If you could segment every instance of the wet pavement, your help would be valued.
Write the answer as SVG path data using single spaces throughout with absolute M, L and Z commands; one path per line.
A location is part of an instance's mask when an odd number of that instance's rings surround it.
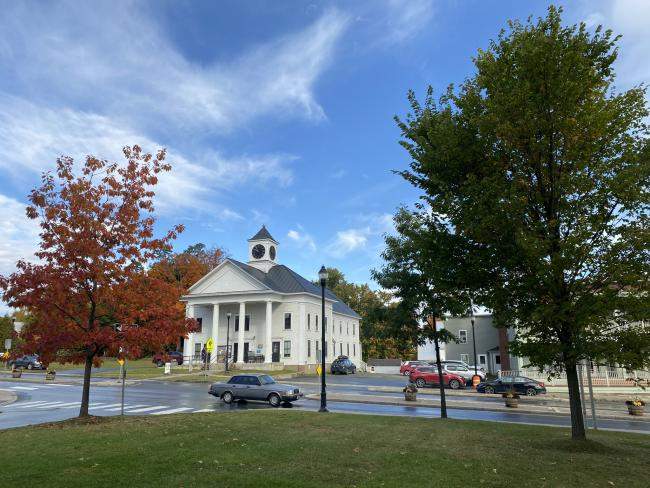
M 179 413 L 214 413 L 273 408 L 264 403 L 246 402 L 227 405 L 207 393 L 208 384 L 150 381 L 142 381 L 137 384 L 127 386 L 125 390 L 125 415 L 161 415 Z M 12 391 L 19 396 L 15 403 L 0 407 L 0 429 L 64 420 L 78 415 L 82 386 L 56 383 L 10 382 L 0 380 L 0 389 Z M 537 414 L 518 412 L 499 412 L 449 408 L 449 418 L 570 427 L 570 418 L 566 415 Z M 400 393 L 375 392 L 373 388 L 404 386 L 405 378 L 396 376 L 365 376 L 358 375 L 350 377 L 327 377 L 328 393 L 352 393 L 360 395 L 380 394 L 397 398 L 404 398 Z M 351 413 L 434 418 L 440 415 L 439 408 L 429 407 L 340 402 L 328 402 L 329 411 Z M 121 386 L 96 386 L 91 386 L 90 413 L 94 415 L 121 415 Z M 634 420 L 599 420 L 599 427 L 605 429 L 650 433 L 650 422 Z M 282 382 L 298 385 L 306 395 L 320 392 L 319 378 L 302 378 Z M 296 411 L 317 411 L 320 401 L 305 399 L 295 403 L 292 408 Z M 463 400 L 472 398 L 479 406 L 481 402 L 492 403 L 498 399 L 466 395 Z

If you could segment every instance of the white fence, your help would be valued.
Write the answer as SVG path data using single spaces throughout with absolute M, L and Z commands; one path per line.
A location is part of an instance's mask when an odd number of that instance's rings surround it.
M 638 377 L 646 380 L 650 380 L 650 371 L 644 370 L 628 371 L 623 368 L 597 367 L 591 367 L 592 386 L 634 386 L 631 382 L 625 381 L 631 377 Z M 563 372 L 554 376 L 549 379 L 549 373 L 545 371 L 540 372 L 538 369 L 523 369 L 519 370 L 500 371 L 498 376 L 522 376 L 544 382 L 553 386 L 567 385 L 566 374 Z M 585 383 L 587 379 L 587 366 L 583 365 L 577 365 L 579 375 L 581 375 Z

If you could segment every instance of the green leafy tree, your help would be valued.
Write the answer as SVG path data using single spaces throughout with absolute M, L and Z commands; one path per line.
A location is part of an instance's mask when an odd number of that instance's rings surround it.
M 402 208 L 394 218 L 397 235 L 386 236 L 386 248 L 382 255 L 386 263 L 381 270 L 373 270 L 373 276 L 381 286 L 392 291 L 399 300 L 395 313 L 400 317 L 400 321 L 393 321 L 393 334 L 415 344 L 423 344 L 428 340 L 433 341 L 435 349 L 441 400 L 441 418 L 447 418 L 445 387 L 440 355 L 440 344 L 457 340 L 449 331 L 436 328 L 435 318 L 448 314 L 459 314 L 466 310 L 464 293 L 459 293 L 454 281 L 454 263 L 458 262 L 453 255 L 454 248 L 451 244 L 455 236 L 438 223 L 436 219 L 418 211 L 412 212 Z
M 648 318 L 649 234 L 648 219 L 650 166 L 645 88 L 637 87 L 618 94 L 613 88 L 617 37 L 599 27 L 591 33 L 584 24 L 563 27 L 560 10 L 550 6 L 546 18 L 513 23 L 473 59 L 477 71 L 457 89 L 451 88 L 436 102 L 430 89 L 423 105 L 410 92 L 411 112 L 400 124 L 404 145 L 413 160 L 401 175 L 424 192 L 418 209 L 440 224 L 428 230 L 433 236 L 455 236 L 450 242 L 459 261 L 445 265 L 458 268 L 452 273 L 459 289 L 471 289 L 478 301 L 492 310 L 499 325 L 517 326 L 517 338 L 511 349 L 537 367 L 566 372 L 569 391 L 573 439 L 585 439 L 576 363 L 584 359 L 616 363 L 638 369 L 650 362 L 650 331 L 643 321 Z

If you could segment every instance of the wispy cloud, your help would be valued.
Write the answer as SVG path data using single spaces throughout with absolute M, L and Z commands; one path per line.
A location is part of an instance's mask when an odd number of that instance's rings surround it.
M 326 247 L 326 252 L 331 256 L 338 259 L 343 258 L 354 252 L 364 251 L 373 259 L 377 259 L 383 247 L 383 236 L 394 231 L 393 218 L 391 214 L 385 213 L 378 214 L 372 213 L 370 214 L 359 214 L 353 219 L 358 225 L 337 232 L 335 237 Z
M 314 240 L 312 236 L 307 233 L 299 226 L 299 230 L 292 229 L 287 233 L 287 237 L 296 244 L 299 248 L 304 249 L 311 251 L 316 251 L 316 245 Z
M 368 241 L 368 236 L 370 232 L 369 226 L 364 228 L 354 228 L 338 231 L 334 240 L 326 248 L 327 253 L 333 257 L 337 258 L 341 258 L 354 251 L 365 248 Z
M 37 222 L 26 217 L 25 210 L 26 204 L 0 193 L 0 229 L 2 229 L 2 237 L 0 240 L 0 274 L 6 275 L 14 271 L 16 262 L 20 259 L 31 261 L 35 261 L 34 253 L 37 249 L 39 227 Z
M 434 11 L 434 4 L 433 0 L 388 0 L 387 7 L 386 23 L 388 28 L 388 34 L 385 40 L 394 43 L 400 43 L 411 39 L 427 26 L 433 17 Z

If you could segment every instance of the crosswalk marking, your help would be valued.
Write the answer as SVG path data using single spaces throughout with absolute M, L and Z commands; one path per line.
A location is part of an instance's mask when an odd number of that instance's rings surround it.
M 32 402 L 21 403 L 14 406 L 14 408 L 32 407 L 33 406 L 41 404 L 50 403 L 46 401 L 30 401 Z
M 199 409 L 201 410 L 196 410 L 193 412 L 191 413 L 201 413 L 214 412 L 214 410 L 212 409 Z
M 97 409 L 106 409 L 112 407 L 116 407 L 121 406 L 121 403 L 114 403 L 116 404 L 111 404 L 102 406 L 92 407 L 90 408 Z
M 136 405 L 130 406 L 126 404 L 125 403 L 124 408 L 125 410 L 133 408 L 146 407 L 149 405 Z M 121 404 L 115 408 L 103 408 L 104 410 L 111 411 L 117 411 L 121 410 Z
M 177 413 L 183 412 L 188 410 L 192 410 L 192 408 L 188 407 L 180 407 L 182 408 L 178 408 L 161 411 L 151 413 L 153 414 L 151 415 L 161 415 Z
M 33 387 L 17 386 L 13 386 L 9 388 L 13 390 L 20 390 L 31 391 L 36 390 L 39 388 Z
M 150 406 L 152 407 L 140 408 L 134 410 L 130 410 L 130 413 L 139 413 L 150 412 L 156 410 L 166 409 L 171 408 L 168 406 Z
M 61 407 L 70 406 L 80 403 L 78 402 L 51 402 L 46 404 L 37 406 L 35 407 L 36 409 L 49 408 L 56 408 Z

